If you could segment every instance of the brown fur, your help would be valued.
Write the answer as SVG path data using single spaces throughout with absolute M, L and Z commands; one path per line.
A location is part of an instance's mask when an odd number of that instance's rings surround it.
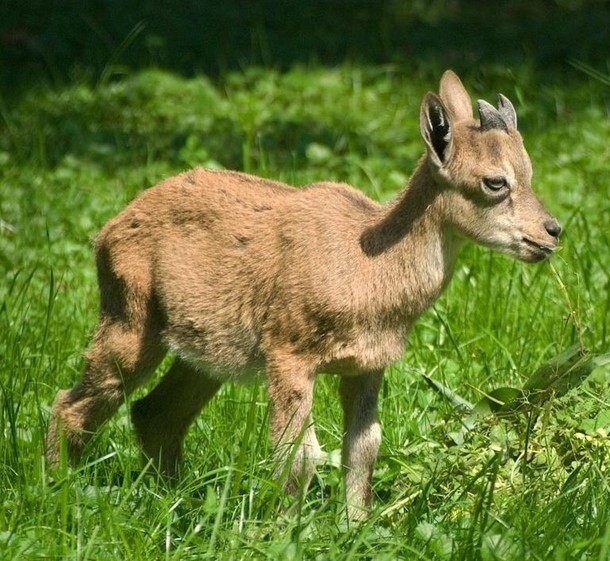
M 371 478 L 381 435 L 377 415 L 377 397 L 385 366 L 401 357 L 409 330 L 419 315 L 433 303 L 450 280 L 460 248 L 466 239 L 499 249 L 525 261 L 540 261 L 555 248 L 560 228 L 531 191 L 531 165 L 516 127 L 516 117 L 509 101 L 502 97 L 498 115 L 490 105 L 480 105 L 481 122 L 474 120 L 470 100 L 457 76 L 448 70 L 441 81 L 440 95 L 426 94 L 421 107 L 421 130 L 427 149 L 404 192 L 391 204 L 380 205 L 346 184 L 319 183 L 300 189 L 236 172 L 193 169 L 145 191 L 101 230 L 95 246 L 101 294 L 100 321 L 88 354 L 83 379 L 70 390 L 60 391 L 53 407 L 48 438 L 48 457 L 51 464 L 59 462 L 60 432 L 65 434 L 69 458 L 76 461 L 90 435 L 124 402 L 126 396 L 151 376 L 168 350 L 177 355 L 173 365 L 153 392 L 134 403 L 131 418 L 145 454 L 167 473 L 175 473 L 180 459 L 182 441 L 193 419 L 225 381 L 243 379 L 265 370 L 271 404 L 271 433 L 280 463 L 289 453 L 293 459 L 285 485 L 291 493 L 307 487 L 321 453 L 310 416 L 314 379 L 319 372 L 339 373 L 344 420 L 343 458 L 350 518 L 358 518 L 371 503 Z M 497 191 L 484 184 L 486 178 L 505 178 L 507 185 Z

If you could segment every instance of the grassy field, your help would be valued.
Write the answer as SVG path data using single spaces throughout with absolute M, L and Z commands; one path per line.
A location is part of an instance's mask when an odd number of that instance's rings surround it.
M 484 65 L 462 75 L 473 96 L 493 99 L 499 90 L 514 100 L 535 171 L 534 188 L 563 224 L 562 247 L 550 263 L 530 266 L 473 246 L 464 251 L 452 284 L 435 307 L 419 320 L 403 359 L 387 371 L 380 407 L 384 438 L 374 481 L 376 506 L 368 521 L 356 527 L 347 525 L 341 505 L 343 492 L 337 456 L 341 437 L 341 421 L 334 377 L 319 377 L 314 410 L 320 440 L 329 457 L 294 516 L 277 514 L 282 492 L 271 482 L 265 385 L 226 386 L 193 427 L 185 445 L 187 476 L 172 490 L 143 474 L 125 406 L 96 437 L 81 468 L 67 469 L 50 484 L 42 452 L 49 408 L 57 389 L 71 386 L 81 373 L 81 355 L 95 324 L 98 296 L 90 241 L 103 224 L 145 187 L 193 165 L 238 169 L 300 185 L 320 179 L 346 180 L 377 200 L 390 200 L 405 183 L 423 149 L 417 122 L 421 96 L 436 86 L 444 65 L 344 63 L 340 65 L 297 64 L 282 73 L 266 65 L 226 71 L 213 78 L 185 77 L 164 69 L 122 70 L 120 75 L 33 86 L 1 104 L 0 180 L 0 558 L 100 560 L 277 559 L 474 559 L 607 560 L 610 556 L 610 485 L 609 481 L 610 369 L 604 365 L 563 397 L 550 399 L 536 414 L 504 419 L 493 415 L 477 417 L 470 431 L 462 430 L 467 416 L 425 382 L 424 373 L 473 403 L 499 386 L 521 387 L 541 363 L 577 343 L 597 355 L 610 349 L 609 76 L 593 77 L 566 64 L 561 79 L 528 65 Z

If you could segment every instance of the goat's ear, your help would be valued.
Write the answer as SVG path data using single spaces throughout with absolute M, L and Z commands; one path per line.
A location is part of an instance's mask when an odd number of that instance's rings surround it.
M 458 76 L 452 70 L 446 70 L 443 75 L 440 82 L 440 87 L 439 91 L 440 97 L 448 111 L 451 113 L 455 121 L 468 120 L 473 120 L 473 109 L 471 99 Z
M 444 105 L 440 97 L 433 93 L 429 92 L 425 96 L 422 102 L 420 113 L 420 128 L 421 134 L 427 146 L 430 157 L 435 166 L 439 168 L 444 166 L 449 160 L 452 154 L 453 143 L 452 138 L 453 133 L 452 124 L 453 119 Z

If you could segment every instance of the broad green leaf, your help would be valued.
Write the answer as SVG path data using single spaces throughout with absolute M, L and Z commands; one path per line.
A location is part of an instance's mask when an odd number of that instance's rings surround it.
M 487 408 L 488 412 L 497 413 L 510 411 L 513 407 L 519 403 L 523 396 L 523 391 L 520 389 L 512 387 L 501 387 L 493 390 L 479 401 L 475 407 L 475 409 L 483 410 Z
M 460 431 L 452 431 L 447 435 L 458 446 L 463 444 L 465 435 L 474 428 L 479 419 L 492 415 L 500 417 L 509 417 L 524 412 L 533 406 L 539 406 L 553 397 L 560 397 L 583 382 L 586 377 L 597 367 L 610 363 L 610 353 L 596 356 L 584 353 L 580 347 L 573 346 L 552 358 L 540 366 L 528 380 L 522 389 L 511 387 L 496 388 L 485 395 L 474 405 L 443 384 L 426 375 L 422 375 L 429 385 L 458 409 L 468 414 L 464 420 Z M 599 417 L 586 423 L 583 429 L 589 431 L 610 424 L 610 409 Z
M 548 361 L 538 368 L 525 384 L 523 390 L 525 398 L 530 405 L 538 405 L 553 397 L 561 397 L 571 389 L 581 384 L 591 373 L 597 367 L 610 362 L 610 354 L 598 355 L 593 355 L 586 353 L 577 346 L 573 346 Z
M 595 417 L 590 419 L 586 419 L 580 423 L 580 429 L 587 433 L 591 433 L 601 428 L 605 428 L 610 426 L 610 408 L 607 408 L 600 411 Z
M 422 374 L 423 377 L 430 387 L 453 404 L 457 409 L 468 412 L 473 410 L 474 406 L 472 403 L 463 398 L 453 391 L 441 383 L 426 375 Z
M 556 378 L 557 374 L 565 367 L 575 363 L 582 355 L 582 350 L 578 345 L 574 345 L 541 365 L 530 377 L 525 384 L 523 389 L 526 391 L 539 391 L 547 388 L 550 381 Z

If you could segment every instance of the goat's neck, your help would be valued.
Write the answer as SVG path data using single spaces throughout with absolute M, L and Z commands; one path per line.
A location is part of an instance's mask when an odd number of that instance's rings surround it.
M 444 205 L 442 188 L 433 178 L 427 161 L 424 157 L 419 163 L 406 188 L 396 200 L 386 206 L 373 224 L 366 228 L 361 237 L 362 249 L 378 269 L 374 274 L 381 278 L 377 282 L 393 303 L 408 315 L 417 316 L 434 302 L 451 278 L 462 242 L 460 238 L 444 220 Z

